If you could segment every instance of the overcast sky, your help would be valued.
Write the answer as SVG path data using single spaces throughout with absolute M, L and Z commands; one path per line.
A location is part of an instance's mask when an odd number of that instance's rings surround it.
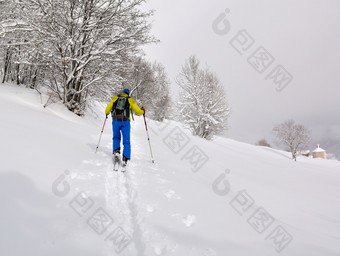
M 152 33 L 162 41 L 158 44 L 146 47 L 147 59 L 159 61 L 165 66 L 172 83 L 172 92 L 178 94 L 178 87 L 174 81 L 186 59 L 194 54 L 200 59 L 203 66 L 207 66 L 217 74 L 225 88 L 232 111 L 230 122 L 231 127 L 227 133 L 227 137 L 253 144 L 263 137 L 272 142 L 273 138 L 271 132 L 273 126 L 290 118 L 312 130 L 313 143 L 329 138 L 340 141 L 340 0 L 217 0 L 149 0 L 147 7 L 155 10 Z M 275 83 L 275 70 L 279 65 L 287 71 L 285 76 L 277 76 L 276 80 L 288 83 Z M 259 57 L 268 57 L 265 61 Z

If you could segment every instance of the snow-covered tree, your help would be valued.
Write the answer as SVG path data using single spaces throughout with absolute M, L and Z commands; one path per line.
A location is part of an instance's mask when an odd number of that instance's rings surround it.
M 169 88 L 170 84 L 169 80 L 164 67 L 162 64 L 156 62 L 152 63 L 147 61 L 140 57 L 140 58 L 135 59 L 134 63 L 130 70 L 125 75 L 126 79 L 122 87 L 126 87 L 131 89 L 131 96 L 135 98 L 137 102 L 146 108 L 148 113 L 148 117 L 158 121 L 162 121 L 166 118 L 170 118 L 171 106 L 171 100 Z
M 178 106 L 178 111 L 180 116 L 180 120 L 184 122 L 189 127 L 193 134 L 210 140 L 215 135 L 221 134 L 226 131 L 228 126 L 227 123 L 230 113 L 230 109 L 227 102 L 224 89 L 217 76 L 207 68 L 201 70 L 199 61 L 196 56 L 191 56 L 186 62 L 177 78 L 177 83 L 181 88 Z
M 309 142 L 311 137 L 310 134 L 311 134 L 309 130 L 304 127 L 303 125 L 295 124 L 295 120 L 289 120 L 281 124 L 277 125 L 273 128 L 273 132 L 278 140 L 279 142 L 288 147 L 288 148 L 292 155 L 292 159 L 296 161 L 297 156 L 297 152 L 303 149 Z
M 96 94 L 97 90 L 103 92 L 102 88 L 117 85 L 122 78 L 117 74 L 122 70 L 128 68 L 130 64 L 127 60 L 141 51 L 139 46 L 155 41 L 149 33 L 151 28 L 148 19 L 153 13 L 141 11 L 140 7 L 144 0 L 62 0 L 58 1 L 42 0 L 8 0 L 19 12 L 21 22 L 30 28 L 17 29 L 17 33 L 24 30 L 30 30 L 30 36 L 28 42 L 32 47 L 26 51 L 35 61 L 36 66 L 44 67 L 45 82 L 49 82 L 50 87 L 60 98 L 70 110 L 78 114 L 83 114 L 88 93 Z M 36 58 L 35 51 L 42 57 Z
M 24 83 L 32 85 L 35 81 L 33 78 L 35 74 L 32 65 L 29 53 L 31 38 L 33 36 L 32 31 L 27 24 L 22 18 L 22 10 L 17 8 L 15 0 L 11 0 L 7 1 L 0 1 L 0 7 L 1 11 L 0 16 L 0 45 L 3 50 L 1 53 L 3 72 L 2 82 L 9 81 L 15 82 L 20 85 Z
M 155 62 L 152 67 L 154 74 L 154 88 L 150 95 L 153 95 L 151 113 L 154 120 L 158 121 L 162 121 L 166 118 L 171 118 L 172 114 L 172 106 L 173 106 L 171 98 L 169 89 L 170 83 L 166 72 L 164 66 L 159 63 Z

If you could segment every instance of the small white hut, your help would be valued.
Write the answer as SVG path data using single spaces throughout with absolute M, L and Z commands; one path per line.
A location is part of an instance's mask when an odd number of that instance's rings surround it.
M 320 158 L 324 159 L 328 158 L 326 156 L 326 151 L 324 149 L 320 148 L 320 145 L 318 144 L 316 149 L 313 152 L 313 158 Z

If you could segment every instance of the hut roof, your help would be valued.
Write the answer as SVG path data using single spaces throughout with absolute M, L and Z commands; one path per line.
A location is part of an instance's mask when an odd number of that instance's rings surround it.
M 325 152 L 325 150 L 319 147 L 321 146 L 318 144 L 317 147 L 313 152 L 317 153 L 318 152 Z

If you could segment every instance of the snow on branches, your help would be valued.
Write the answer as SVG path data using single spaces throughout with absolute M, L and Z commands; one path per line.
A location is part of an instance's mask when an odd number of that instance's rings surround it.
M 311 136 L 311 132 L 302 125 L 297 124 L 296 125 L 294 120 L 289 120 L 285 122 L 275 126 L 273 129 L 273 132 L 280 143 L 281 143 L 288 147 L 292 155 L 292 159 L 296 161 L 297 156 L 297 152 L 305 147 L 309 143 Z
M 152 15 L 152 12 L 143 12 L 139 7 L 145 0 L 62 0 L 58 1 L 40 0 L 24 0 L 20 1 L 8 0 L 7 6 L 15 10 L 16 22 L 20 21 L 32 32 L 25 39 L 30 45 L 26 52 L 35 53 L 30 57 L 33 64 L 43 70 L 44 76 L 44 82 L 49 82 L 50 87 L 62 100 L 69 109 L 79 115 L 83 114 L 88 93 L 103 92 L 103 87 L 108 88 L 116 85 L 122 78 L 117 74 L 123 69 L 129 67 L 128 59 L 141 51 L 140 46 L 156 41 L 149 33 L 151 28 L 148 18 Z M 3 28 L 0 32 L 9 35 Z
M 199 61 L 195 56 L 191 56 L 186 62 L 181 71 L 177 79 L 177 83 L 181 88 L 180 99 L 178 105 L 178 110 L 181 121 L 189 127 L 193 134 L 210 140 L 215 135 L 221 134 L 227 130 L 227 121 L 230 114 L 230 109 L 227 102 L 223 86 L 221 84 L 217 76 L 207 68 L 201 70 Z

